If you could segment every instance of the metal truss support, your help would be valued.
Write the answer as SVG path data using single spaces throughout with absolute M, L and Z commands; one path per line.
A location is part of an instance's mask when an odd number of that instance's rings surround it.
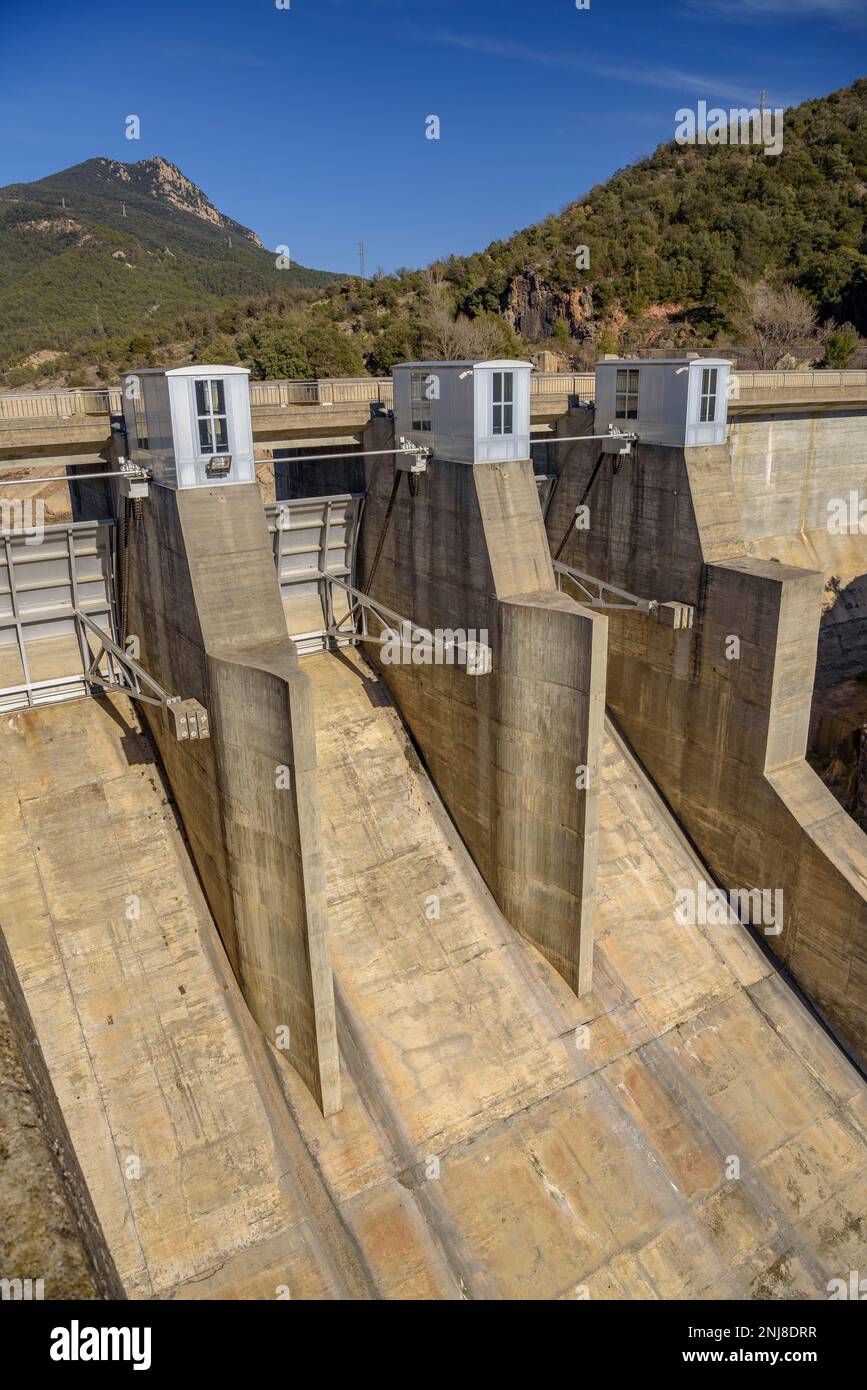
M 101 628 L 85 613 L 76 608 L 74 616 L 77 622 L 98 640 L 99 648 L 93 654 L 84 676 L 86 682 L 108 692 L 122 693 L 138 701 L 166 708 L 172 722 L 176 738 L 180 741 L 210 738 L 208 713 L 198 701 L 169 694 Z M 107 669 L 105 673 L 99 669 L 104 659 Z
M 694 607 L 687 604 L 644 599 L 614 585 L 565 564 L 555 559 L 553 563 L 558 588 L 565 592 L 567 582 L 578 592 L 571 594 L 581 603 L 594 608 L 637 612 L 647 615 L 654 614 L 659 622 L 674 629 L 692 628 L 694 620 Z
M 374 598 L 332 575 L 320 570 L 319 575 L 324 591 L 324 605 L 327 635 L 336 642 L 340 638 L 382 646 L 399 643 L 402 649 L 420 653 L 423 662 L 434 661 L 438 664 L 465 665 L 468 675 L 483 675 L 491 672 L 491 648 L 484 643 L 460 638 L 455 635 L 436 637 L 434 633 L 392 610 Z M 347 594 L 349 601 L 348 612 L 338 621 L 334 620 L 333 589 L 335 585 Z M 381 630 L 375 633 L 370 628 L 371 617 Z

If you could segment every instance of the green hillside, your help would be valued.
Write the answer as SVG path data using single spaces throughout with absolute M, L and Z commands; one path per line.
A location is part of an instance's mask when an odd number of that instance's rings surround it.
M 130 165 L 97 158 L 33 183 L 5 186 L 0 192 L 0 368 L 9 368 L 30 353 L 81 348 L 115 337 L 139 334 L 173 337 L 184 314 L 219 310 L 240 297 L 268 297 L 288 306 L 341 276 L 294 266 L 277 270 L 275 254 L 263 248 L 254 233 L 218 212 L 201 191 L 167 161 L 158 157 Z
M 663 144 L 650 156 L 621 171 L 555 215 L 471 256 L 449 258 L 427 269 L 377 283 L 363 299 L 352 284 L 329 288 L 380 370 L 410 347 L 443 353 L 452 337 L 471 351 L 497 344 L 496 321 L 531 344 L 553 346 L 580 362 L 591 363 L 599 351 L 652 346 L 664 348 L 705 347 L 715 341 L 739 342 L 744 332 L 744 287 L 763 281 L 772 286 L 794 285 L 806 296 L 821 320 L 850 321 L 867 335 L 867 80 L 785 112 L 783 153 L 774 158 L 755 147 Z M 576 269 L 576 248 L 589 248 L 590 268 Z
M 74 384 L 115 379 L 120 369 L 153 361 L 241 360 L 259 377 L 386 373 L 398 359 L 526 353 L 550 347 L 577 366 L 590 365 L 600 352 L 652 347 L 670 351 L 750 342 L 749 286 L 795 287 L 823 322 L 850 323 L 867 336 L 867 79 L 850 87 L 785 112 L 782 153 L 774 158 L 755 146 L 680 146 L 670 141 L 543 221 L 475 253 L 367 281 L 298 268 L 279 272 L 253 233 L 222 215 L 176 168 L 160 158 L 124 166 L 99 158 L 33 184 L 0 188 L 0 364 L 7 386 L 60 377 Z M 844 365 L 858 338 L 848 329 L 838 337 L 833 365 Z M 54 349 L 65 356 L 21 366 L 27 354 Z M 576 268 L 577 247 L 589 249 L 589 268 Z
M 867 79 L 851 87 L 785 112 L 783 152 L 775 158 L 752 146 L 660 146 L 653 155 L 620 172 L 560 213 L 478 254 L 446 262 L 446 277 L 461 295 L 460 306 L 471 313 L 477 305 L 506 307 L 510 279 L 527 267 L 540 270 L 547 286 L 567 294 L 578 288 L 589 292 L 593 317 L 601 321 L 616 302 L 635 320 L 654 304 L 680 304 L 692 323 L 710 332 L 729 323 L 739 282 L 778 277 L 803 289 L 822 315 L 851 320 L 867 331 L 867 233 L 865 227 L 867 180 Z M 584 244 L 591 250 L 591 269 L 575 271 L 574 247 Z

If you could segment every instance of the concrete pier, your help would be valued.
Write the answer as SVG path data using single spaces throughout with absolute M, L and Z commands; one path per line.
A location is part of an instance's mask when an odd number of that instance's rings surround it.
M 339 1073 L 324 898 L 315 751 L 310 689 L 286 630 L 261 501 L 255 484 L 178 492 L 155 487 L 128 536 L 128 633 L 140 637 L 142 664 L 168 689 L 198 699 L 211 714 L 212 737 L 206 742 L 177 744 L 164 709 L 148 710 L 147 717 L 190 838 L 192 852 L 231 963 L 255 1019 L 271 1042 L 279 1042 L 328 1115 L 340 1107 Z
M 610 613 L 607 700 L 634 749 L 727 891 L 779 891 L 785 907 L 781 931 L 758 929 L 862 1066 L 867 1057 L 867 839 L 805 762 L 823 590 L 822 573 L 755 556 L 734 483 L 729 446 L 680 450 L 641 444 L 616 470 L 609 459 L 598 472 L 589 497 L 591 528 L 571 533 L 562 560 L 645 597 L 689 602 L 696 607 L 695 626 L 688 631 L 671 631 L 637 614 Z M 593 443 L 561 446 L 559 483 L 547 519 L 549 542 L 556 548 L 591 477 L 597 454 Z M 577 412 L 562 427 L 564 434 L 589 433 L 589 412 Z
M 370 594 L 428 630 L 485 633 L 492 652 L 492 673 L 470 677 L 460 665 L 383 663 L 375 647 L 371 650 L 418 744 L 431 774 L 484 879 L 507 919 L 545 954 L 579 995 L 591 986 L 605 662 L 606 621 L 557 591 L 545 537 L 532 466 L 529 462 L 466 465 L 439 459 L 417 481 L 414 495 L 406 483 L 399 493 Z M 393 466 L 370 459 L 359 582 L 365 585 L 383 527 L 394 475 Z M 371 441 L 385 435 L 381 428 L 370 432 Z
M 858 483 L 840 453 L 823 465 L 825 444 L 856 436 L 834 410 L 814 431 L 822 449 L 801 450 L 809 402 L 782 402 L 802 423 L 766 420 L 767 401 L 742 399 L 724 447 L 649 447 L 602 460 L 588 495 L 590 530 L 571 530 L 598 459 L 596 443 L 564 444 L 528 460 L 466 465 L 440 457 L 400 488 L 386 529 L 395 465 L 390 456 L 277 467 L 277 484 L 311 498 L 365 488 L 355 586 L 421 627 L 488 640 L 493 670 L 470 676 L 460 665 L 386 660 L 375 644 L 296 650 L 287 627 L 303 604 L 305 631 L 321 605 L 314 554 L 335 541 L 327 519 L 283 536 L 286 567 L 297 562 L 307 587 L 281 594 L 261 496 L 254 482 L 176 490 L 153 484 L 117 552 L 128 634 L 140 639 L 139 661 L 168 691 L 200 700 L 212 716 L 210 741 L 177 743 L 165 709 L 95 695 L 0 716 L 0 988 L 99 1292 L 130 1299 L 826 1299 L 831 1281 L 867 1266 L 867 1085 L 856 1061 L 867 1063 L 867 840 L 804 762 L 816 655 L 836 680 L 860 634 L 860 611 L 841 601 L 863 577 L 863 539 L 822 535 L 827 499 Z M 691 628 L 640 612 L 592 610 L 559 592 L 551 556 L 566 536 L 562 559 L 645 600 L 690 606 Z M 681 911 L 684 891 L 781 891 L 780 932 Z M 380 416 L 364 429 L 364 448 L 395 448 L 393 422 Z M 593 433 L 592 412 L 575 410 L 558 424 L 562 434 Z M 558 474 L 546 523 L 534 474 Z M 761 454 L 778 484 L 762 510 Z M 104 506 L 99 487 L 77 493 L 77 509 Z M 838 629 L 823 649 L 823 607 Z

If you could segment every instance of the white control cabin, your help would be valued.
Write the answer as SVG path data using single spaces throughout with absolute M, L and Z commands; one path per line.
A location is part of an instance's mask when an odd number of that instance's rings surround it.
M 145 369 L 124 374 L 122 387 L 123 405 L 130 460 L 138 466 L 152 469 L 154 482 L 173 489 L 252 482 L 255 475 L 248 369 L 238 366 L 200 365 L 168 369 Z
M 395 435 L 431 449 L 433 456 L 469 464 L 530 458 L 530 381 L 532 365 L 523 361 L 505 359 L 482 361 L 453 361 L 402 363 L 393 367 Z
M 731 362 L 722 359 L 681 357 L 668 359 L 603 359 L 596 363 L 595 392 L 595 432 L 602 433 L 612 427 L 620 431 L 635 431 L 640 442 L 678 447 L 725 443 Z

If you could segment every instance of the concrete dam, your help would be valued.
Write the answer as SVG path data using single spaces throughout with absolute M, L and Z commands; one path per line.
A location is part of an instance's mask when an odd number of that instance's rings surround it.
M 0 988 L 65 1211 L 97 1294 L 128 1299 L 827 1299 L 830 1282 L 867 1267 L 867 838 L 823 776 L 820 745 L 857 768 L 858 698 L 867 664 L 867 373 L 731 373 L 727 362 L 691 358 L 601 361 L 594 376 L 546 385 L 521 361 L 408 363 L 368 400 L 313 382 L 303 397 L 225 366 L 140 371 L 88 412 L 0 397 L 0 495 L 9 497 L 0 557 Z M 7 1223 L 7 1276 L 27 1278 L 39 1212 L 23 1203 Z

